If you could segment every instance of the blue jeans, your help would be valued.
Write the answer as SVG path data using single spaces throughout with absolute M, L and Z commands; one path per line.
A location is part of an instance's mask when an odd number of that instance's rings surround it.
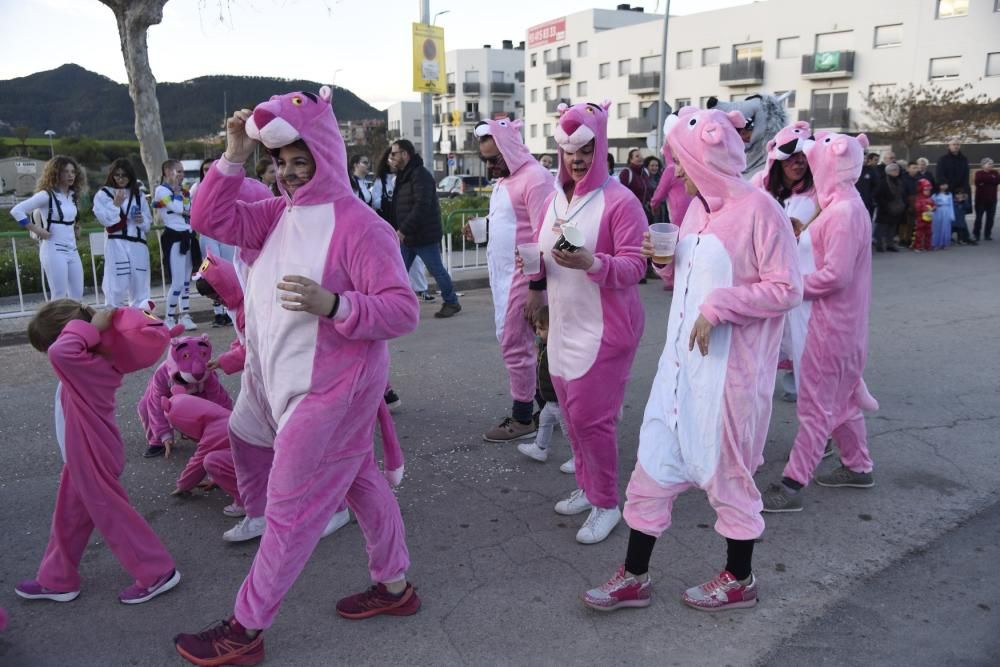
M 459 303 L 454 291 L 452 281 L 442 262 L 440 247 L 436 242 L 428 245 L 410 247 L 401 244 L 400 248 L 406 269 L 408 272 L 416 257 L 420 257 L 433 277 L 441 290 L 443 301 L 450 304 Z

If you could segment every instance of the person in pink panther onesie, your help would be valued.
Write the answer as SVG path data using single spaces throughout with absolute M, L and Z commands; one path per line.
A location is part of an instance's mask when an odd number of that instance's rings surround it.
M 863 412 L 877 409 L 878 404 L 869 393 L 862 377 L 867 358 L 868 325 L 871 285 L 871 221 L 854 185 L 861 170 L 868 139 L 864 134 L 853 137 L 820 131 L 805 152 L 814 177 L 821 211 L 809 228 L 816 269 L 804 277 L 804 299 L 811 304 L 806 328 L 793 332 L 792 344 L 799 362 L 798 432 L 780 484 L 772 484 L 764 495 L 764 510 L 771 512 L 801 511 L 803 505 L 800 491 L 809 483 L 821 459 L 827 439 L 832 435 L 840 452 L 842 465 L 829 474 L 817 477 L 816 482 L 822 486 L 868 488 L 874 485 Z
M 550 315 L 548 357 L 550 374 L 569 432 L 578 489 L 555 506 L 555 512 L 566 515 L 591 512 L 575 538 L 583 544 L 603 542 L 620 520 L 617 471 L 617 427 L 632 362 L 644 327 L 644 315 L 637 284 L 646 271 L 646 260 L 640 252 L 647 220 L 641 204 L 631 191 L 608 175 L 604 158 L 608 154 L 607 125 L 609 101 L 599 105 L 588 103 L 559 107 L 560 117 L 554 132 L 559 154 L 558 188 L 549 198 L 537 239 L 542 251 L 541 271 L 529 279 L 546 278 Z M 571 237 L 583 237 L 576 249 L 554 250 L 567 229 Z
M 175 647 L 184 658 L 197 665 L 255 664 L 264 658 L 263 631 L 273 623 L 281 602 L 310 557 L 331 515 L 346 498 L 366 539 L 370 574 L 375 586 L 337 602 L 338 614 L 352 619 L 417 613 L 421 601 L 405 576 L 410 563 L 400 509 L 389 484 L 377 468 L 373 453 L 376 416 L 388 378 L 388 340 L 414 331 L 420 310 L 409 284 L 393 230 L 352 193 L 348 179 L 345 148 L 331 105 L 332 90 L 325 86 L 318 93 L 296 92 L 274 97 L 251 110 L 239 110 L 227 121 L 227 149 L 203 180 L 192 215 L 192 227 L 224 243 L 252 251 L 246 279 L 246 361 L 241 390 L 230 421 L 230 435 L 241 495 L 249 506 L 251 499 L 244 489 L 253 489 L 266 476 L 266 527 L 249 573 L 240 589 L 232 616 L 207 630 L 175 637 Z M 275 157 L 282 197 L 249 204 L 235 201 L 255 141 L 260 141 Z
M 503 119 L 482 121 L 474 129 L 480 144 L 480 154 L 497 178 L 490 199 L 487 256 L 491 289 L 494 303 L 496 333 L 509 377 L 510 393 L 513 401 L 512 414 L 499 425 L 484 434 L 484 439 L 495 443 L 529 437 L 536 431 L 532 413 L 536 385 L 534 331 L 530 317 L 542 305 L 544 284 L 531 285 L 522 272 L 515 270 L 516 246 L 533 241 L 545 210 L 546 199 L 553 193 L 553 176 L 535 160 L 521 138 L 521 122 Z
M 674 160 L 668 144 L 664 141 L 661 151 L 664 158 L 664 166 L 659 183 L 651 199 L 650 205 L 655 210 L 666 200 L 669 219 L 673 224 L 680 226 L 694 197 L 686 192 L 683 178 L 678 178 L 673 167 Z
M 657 538 L 670 527 L 674 501 L 685 489 L 702 488 L 716 513 L 715 530 L 726 539 L 728 555 L 725 569 L 718 577 L 684 592 L 682 601 L 697 610 L 712 611 L 755 606 L 758 586 L 752 571 L 753 543 L 764 532 L 760 496 L 752 476 L 760 463 L 768 429 L 783 315 L 802 300 L 801 278 L 795 259 L 795 239 L 788 219 L 774 198 L 740 178 L 745 166 L 744 146 L 737 131 L 746 121 L 740 113 L 685 107 L 673 120 L 666 138 L 679 165 L 677 175 L 693 183 L 702 198 L 690 207 L 681 227 L 673 261 L 658 269 L 674 288 L 663 351 L 644 414 L 636 465 L 627 489 L 624 517 L 631 530 L 625 562 L 608 582 L 581 595 L 586 606 L 603 611 L 651 604 L 649 562 Z M 644 250 L 651 257 L 653 248 L 647 241 Z
M 208 368 L 213 348 L 206 334 L 198 337 L 188 337 L 172 340 L 167 356 L 151 377 L 137 408 L 147 438 L 148 446 L 144 455 L 147 459 L 169 454 L 174 443 L 174 430 L 163 411 L 162 399 L 172 396 L 172 387 L 180 385 L 188 395 L 203 397 L 226 409 L 232 409 L 232 401 L 228 393 L 219 380 L 214 369 Z
M 120 479 L 125 463 L 124 444 L 115 419 L 115 396 L 125 374 L 151 366 L 161 356 L 171 337 L 183 331 L 182 324 L 168 330 L 160 320 L 141 310 L 130 308 L 95 311 L 74 300 L 60 299 L 44 304 L 29 324 L 28 335 L 33 348 L 46 353 L 60 382 L 57 394 L 57 436 L 62 442 L 65 463 L 62 469 L 49 541 L 35 579 L 20 582 L 14 590 L 20 598 L 70 602 L 78 597 L 80 590 L 79 565 L 95 527 L 117 559 L 136 581 L 118 595 L 123 604 L 140 604 L 172 589 L 181 580 L 172 558 L 145 519 L 131 504 Z

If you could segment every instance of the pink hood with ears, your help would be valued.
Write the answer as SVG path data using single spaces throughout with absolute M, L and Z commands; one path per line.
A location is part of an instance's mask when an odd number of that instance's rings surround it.
M 825 209 L 835 197 L 837 192 L 849 189 L 855 192 L 855 184 L 860 175 L 866 149 L 869 144 L 867 137 L 863 133 L 853 137 L 848 135 L 826 132 L 818 132 L 815 136 L 815 142 L 806 147 L 805 151 L 810 168 L 812 172 L 820 206 Z
M 198 384 L 204 381 L 210 372 L 207 365 L 212 357 L 212 346 L 207 335 L 195 336 L 187 336 L 171 340 L 169 353 L 165 362 L 170 378 L 175 380 L 180 379 L 185 384 Z
M 564 158 L 564 151 L 576 152 L 592 140 L 594 141 L 593 161 L 587 173 L 581 182 L 576 184 L 573 196 L 580 196 L 600 188 L 608 181 L 607 165 L 608 145 L 607 129 L 608 111 L 612 103 L 607 100 L 600 105 L 589 103 L 579 103 L 569 107 L 561 103 L 558 108 L 559 116 L 553 135 L 558 146 L 559 166 L 557 180 L 560 185 L 564 185 L 572 179 Z
M 765 168 L 759 172 L 761 186 L 766 189 L 768 185 L 768 177 L 774 162 L 786 160 L 794 154 L 805 150 L 808 141 L 812 140 L 812 132 L 808 123 L 804 121 L 796 121 L 780 130 L 772 139 L 767 142 L 767 156 Z
M 746 165 L 744 145 L 737 131 L 747 122 L 739 111 L 700 110 L 694 107 L 684 107 L 674 116 L 668 117 L 668 133 L 666 138 L 671 150 L 688 176 L 694 183 L 711 211 L 717 211 L 729 199 L 743 195 L 754 188 L 741 177 Z
M 474 132 L 477 137 L 492 136 L 512 176 L 524 165 L 535 160 L 522 139 L 521 130 L 523 124 L 521 120 L 498 119 L 482 121 L 476 125 Z
M 313 178 L 295 192 L 294 205 L 313 205 L 331 202 L 343 196 L 354 196 L 348 176 L 346 150 L 331 104 L 332 90 L 324 85 L 318 95 L 308 92 L 295 92 L 273 97 L 255 107 L 245 129 L 249 137 L 259 141 L 271 151 L 300 140 L 305 141 L 317 166 Z M 287 196 L 279 179 L 278 188 Z
M 137 308 L 122 308 L 115 309 L 110 327 L 101 332 L 101 349 L 109 352 L 112 365 L 119 373 L 126 374 L 150 367 L 158 361 L 166 348 L 170 345 L 172 336 L 176 336 L 185 329 L 179 324 L 171 329 L 167 328 L 162 321 L 150 313 Z
M 233 263 L 215 255 L 208 251 L 197 273 L 193 278 L 204 278 L 219 296 L 225 307 L 235 312 L 242 312 L 243 301 L 244 295 Z

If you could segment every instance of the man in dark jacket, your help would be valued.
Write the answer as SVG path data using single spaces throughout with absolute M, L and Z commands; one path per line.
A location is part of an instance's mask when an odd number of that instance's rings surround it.
M 874 198 L 876 188 L 879 182 L 879 176 L 876 166 L 878 159 L 878 155 L 874 153 L 866 155 L 858 181 L 856 183 L 856 188 L 869 214 L 870 218 L 873 217 L 875 206 Z
M 937 183 L 947 182 L 953 197 L 955 221 L 954 226 L 958 234 L 960 243 L 977 244 L 969 235 L 966 219 L 966 214 L 971 212 L 971 196 L 969 163 L 967 158 L 961 153 L 961 143 L 953 139 L 948 145 L 949 152 L 938 159 L 936 166 Z
M 442 262 L 440 247 L 442 232 L 440 207 L 434 177 L 424 166 L 423 161 L 410 141 L 403 139 L 392 143 L 390 157 L 395 162 L 397 174 L 393 193 L 391 219 L 401 243 L 401 252 L 408 272 L 415 258 L 419 256 L 441 289 L 443 301 L 442 307 L 434 316 L 438 318 L 448 318 L 459 312 L 461 308 L 450 277 Z

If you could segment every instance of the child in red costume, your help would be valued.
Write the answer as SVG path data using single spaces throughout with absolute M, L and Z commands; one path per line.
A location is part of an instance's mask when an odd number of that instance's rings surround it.
M 918 182 L 918 192 L 915 202 L 915 231 L 912 249 L 917 252 L 931 250 L 932 223 L 935 206 L 932 196 L 932 187 L 930 181 L 921 178 Z

